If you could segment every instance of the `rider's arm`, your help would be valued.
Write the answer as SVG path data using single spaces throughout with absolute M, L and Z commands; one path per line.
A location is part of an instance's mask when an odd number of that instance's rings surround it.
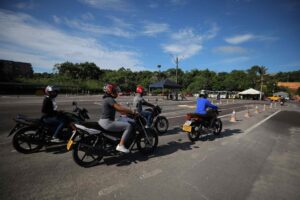
M 207 99 L 206 104 L 206 106 L 211 108 L 215 110 L 216 110 L 219 108 L 213 104 L 209 101 Z
M 142 101 L 142 105 L 149 106 L 150 107 L 154 107 L 154 105 L 150 103 L 143 99 L 142 99 L 141 103 Z
M 124 107 L 117 103 L 113 104 L 113 106 L 118 112 L 123 113 L 129 114 L 133 114 L 135 113 L 131 110 L 125 107 Z

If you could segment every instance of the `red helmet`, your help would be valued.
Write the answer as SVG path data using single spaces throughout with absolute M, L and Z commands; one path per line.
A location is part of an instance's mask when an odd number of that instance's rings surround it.
M 142 94 L 144 90 L 143 86 L 139 85 L 138 87 L 137 85 L 136 92 L 137 93 L 138 93 Z
M 103 87 L 104 92 L 108 94 L 116 94 L 120 92 L 120 89 L 117 85 L 113 84 L 109 84 L 111 83 L 107 84 Z

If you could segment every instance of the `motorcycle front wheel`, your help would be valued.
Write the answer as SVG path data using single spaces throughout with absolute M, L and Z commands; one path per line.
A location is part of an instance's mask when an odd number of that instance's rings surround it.
M 145 129 L 147 133 L 147 138 L 145 134 L 139 134 L 136 143 L 137 141 L 137 147 L 141 153 L 146 154 L 150 154 L 154 152 L 157 147 L 158 143 L 158 136 L 156 132 L 152 129 Z
M 102 145 L 99 144 L 99 143 L 94 146 L 95 143 L 97 138 L 96 136 L 88 136 L 83 138 L 76 143 L 73 148 L 73 159 L 79 166 L 86 167 L 90 167 L 95 165 L 103 158 Z
M 155 126 L 156 131 L 160 134 L 166 133 L 168 129 L 169 123 L 166 117 L 162 116 L 158 116 L 156 120 L 155 121 L 154 128 Z
M 15 134 L 12 141 L 14 147 L 18 152 L 26 154 L 38 152 L 43 146 L 44 145 L 42 139 L 38 133 L 37 135 L 37 128 L 35 127 L 27 127 L 23 128 L 18 131 Z

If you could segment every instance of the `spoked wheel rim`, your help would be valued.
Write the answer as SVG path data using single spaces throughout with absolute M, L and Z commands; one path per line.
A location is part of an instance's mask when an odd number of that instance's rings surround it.
M 214 134 L 218 135 L 219 134 L 221 133 L 222 129 L 222 123 L 220 119 L 217 119 L 214 126 L 215 128 Z
M 98 159 L 99 155 L 95 154 L 95 151 L 93 150 L 93 146 L 82 143 L 79 143 L 78 148 L 78 157 L 80 161 L 85 163 L 89 163 L 93 162 Z
M 167 132 L 168 128 L 168 120 L 165 118 L 160 118 L 157 120 L 156 127 L 156 128 L 159 133 L 163 133 Z
M 152 129 L 147 129 L 147 137 L 144 135 L 139 138 L 137 142 L 138 149 L 143 153 L 146 154 L 152 153 L 156 148 L 158 143 L 158 137 L 156 132 Z
M 20 132 L 16 134 L 15 135 L 13 139 L 13 144 L 17 151 L 24 153 L 32 153 L 38 151 L 42 146 L 41 140 L 40 136 L 36 133 L 36 130 L 32 130 L 34 129 L 30 130 L 27 130 Z
M 101 152 L 99 152 L 99 150 L 95 149 L 98 147 L 94 147 L 95 139 L 96 138 L 87 138 L 80 141 L 78 141 L 78 142 L 73 150 L 73 157 L 75 162 L 79 165 L 84 167 L 88 167 L 92 166 L 96 164 L 101 160 L 103 156 Z

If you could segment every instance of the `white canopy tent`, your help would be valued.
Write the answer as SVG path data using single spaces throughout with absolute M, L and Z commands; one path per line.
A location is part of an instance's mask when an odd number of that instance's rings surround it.
M 259 99 L 260 95 L 264 96 L 262 95 L 265 94 L 261 92 L 252 88 L 250 88 L 248 89 L 238 93 L 238 95 L 239 95 L 241 99 Z

